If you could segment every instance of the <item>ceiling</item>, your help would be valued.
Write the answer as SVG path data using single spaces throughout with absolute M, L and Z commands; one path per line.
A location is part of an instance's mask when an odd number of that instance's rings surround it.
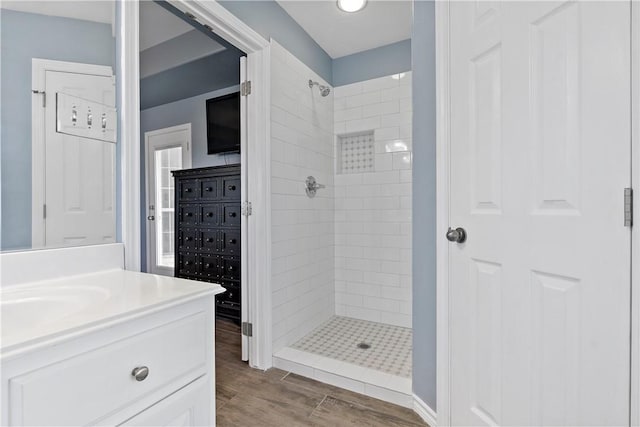
M 154 2 L 150 1 L 140 1 L 140 23 L 139 46 L 140 51 L 148 49 L 193 30 L 193 27 L 175 16 Z
M 17 1 L 12 1 L 2 0 L 0 3 L 0 8 L 23 12 L 78 19 L 95 22 L 112 24 L 115 13 L 115 1 L 96 0 L 74 1 L 27 1 L 23 0 Z
M 364 9 L 355 13 L 347 13 L 338 9 L 335 0 L 277 0 L 280 5 L 333 59 L 411 38 L 412 20 L 412 2 L 407 0 L 370 0 Z

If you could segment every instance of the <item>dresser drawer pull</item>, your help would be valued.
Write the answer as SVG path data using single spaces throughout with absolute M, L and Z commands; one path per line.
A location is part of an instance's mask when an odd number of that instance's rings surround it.
M 237 213 L 236 215 L 236 212 L 230 212 L 229 215 L 231 217 L 236 217 Z
M 191 217 L 194 215 L 190 212 L 187 212 L 186 215 L 187 217 Z
M 184 264 L 186 266 L 188 266 L 192 264 L 190 261 L 185 261 Z
M 191 241 L 194 239 L 191 237 L 186 237 L 186 241 Z
M 211 217 L 213 216 L 213 212 L 207 212 L 206 215 L 207 217 Z
M 213 238 L 208 238 L 207 237 L 206 242 L 210 243 L 213 242 Z
M 211 187 L 207 187 L 206 186 L 205 191 L 210 192 L 214 189 Z
M 236 243 L 236 239 L 230 239 L 229 242 L 230 244 L 234 244 Z
M 228 190 L 232 191 L 236 190 L 236 186 L 234 185 L 229 185 L 228 188 Z
M 228 269 L 229 271 L 233 271 L 234 270 L 233 266 L 229 266 Z
M 211 264 L 209 263 L 207 263 L 203 266 L 207 269 L 211 268 Z
M 141 366 L 143 367 L 138 367 L 134 368 L 131 374 L 135 379 L 136 381 L 140 382 L 146 379 L 149 373 L 149 368 L 145 366 Z
M 186 188 L 184 189 L 185 193 L 189 193 L 193 191 L 192 190 L 191 188 Z

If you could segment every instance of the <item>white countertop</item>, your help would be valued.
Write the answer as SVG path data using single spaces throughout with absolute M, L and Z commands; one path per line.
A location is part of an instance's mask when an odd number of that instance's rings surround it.
M 168 305 L 179 303 L 209 294 L 218 294 L 226 291 L 220 285 L 157 275 L 116 269 L 100 272 L 10 286 L 0 290 L 0 304 L 1 327 L 0 356 L 24 346 L 29 346 L 103 323 L 138 314 Z

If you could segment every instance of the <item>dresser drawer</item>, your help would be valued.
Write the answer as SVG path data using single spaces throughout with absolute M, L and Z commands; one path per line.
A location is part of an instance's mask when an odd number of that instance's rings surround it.
M 170 390 L 176 390 L 206 373 L 206 345 L 207 341 L 205 313 L 198 313 L 69 359 L 38 369 L 27 374 L 9 379 L 9 396 L 16 409 L 11 412 L 11 423 L 17 425 L 92 425 L 102 418 L 118 411 L 149 394 L 169 386 Z M 131 375 L 135 367 L 148 367 L 148 376 L 139 382 Z
M 201 199 L 206 200 L 215 200 L 219 198 L 219 194 L 220 192 L 219 188 L 220 184 L 220 180 L 216 178 L 208 178 L 206 179 L 201 179 L 199 187 L 200 187 L 200 195 Z
M 240 201 L 241 197 L 241 182 L 240 177 L 224 177 L 220 179 L 221 185 L 221 198 L 224 200 L 229 200 Z
M 224 280 L 240 280 L 241 276 L 240 271 L 240 267 L 241 263 L 239 258 L 235 257 L 228 257 L 222 256 L 219 263 L 220 267 L 220 278 Z
M 214 253 L 218 251 L 219 241 L 219 232 L 214 229 L 202 229 L 198 231 L 200 244 L 200 248 L 202 251 Z
M 227 255 L 233 255 L 240 256 L 241 250 L 241 236 L 240 231 L 223 230 L 219 232 L 220 236 L 220 253 Z
M 236 227 L 240 226 L 241 220 L 241 208 L 239 203 L 225 203 L 221 205 L 221 212 L 219 225 L 229 227 Z
M 219 301 L 224 301 L 238 303 L 238 305 L 241 301 L 240 297 L 241 293 L 240 288 L 240 283 L 226 283 L 224 282 L 220 284 L 226 289 L 226 292 L 218 295 L 217 297 Z
M 177 182 L 177 191 L 179 196 L 179 200 L 184 201 L 196 200 L 199 198 L 198 189 L 198 181 L 195 179 L 191 179 L 187 180 L 182 180 Z
M 201 275 L 203 278 L 216 279 L 220 277 L 220 258 L 214 255 L 200 255 L 199 258 Z
M 197 229 L 187 228 L 180 228 L 178 231 L 178 246 L 179 250 L 193 251 L 198 248 L 198 234 Z
M 197 205 L 184 205 L 179 207 L 179 224 L 187 226 L 194 226 L 198 224 L 198 216 L 199 210 Z
M 203 204 L 200 208 L 201 224 L 205 226 L 214 226 L 219 224 L 218 216 L 219 208 L 219 204 Z
M 192 253 L 178 253 L 178 262 L 177 271 L 179 276 L 197 276 L 200 270 L 197 255 Z

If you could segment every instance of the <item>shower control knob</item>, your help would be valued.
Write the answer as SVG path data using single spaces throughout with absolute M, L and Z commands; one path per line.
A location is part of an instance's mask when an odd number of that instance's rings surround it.
M 446 234 L 446 238 L 451 242 L 462 243 L 466 241 L 466 236 L 467 238 L 466 232 L 463 228 L 459 227 L 453 230 L 450 226 Z

